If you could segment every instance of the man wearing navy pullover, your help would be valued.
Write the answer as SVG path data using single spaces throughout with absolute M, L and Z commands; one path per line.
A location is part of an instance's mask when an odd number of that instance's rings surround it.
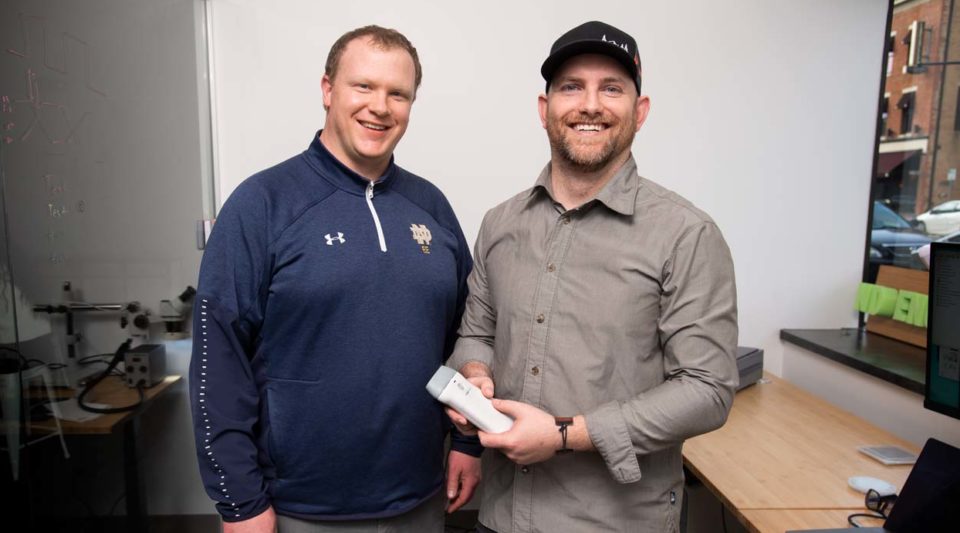
M 424 391 L 426 382 L 452 350 L 466 295 L 466 278 L 473 264 L 460 226 L 448 202 L 435 186 L 395 165 L 391 154 L 404 133 L 422 73 L 415 48 L 397 31 L 370 26 L 344 34 L 330 50 L 322 83 L 326 123 L 305 152 L 242 182 L 223 207 L 202 259 L 194 325 L 195 341 L 189 376 L 200 474 L 224 521 L 225 533 L 362 530 L 443 531 L 443 506 L 451 512 L 469 500 L 479 480 L 479 443 L 454 431 L 444 484 L 443 439 L 450 427 L 440 406 Z

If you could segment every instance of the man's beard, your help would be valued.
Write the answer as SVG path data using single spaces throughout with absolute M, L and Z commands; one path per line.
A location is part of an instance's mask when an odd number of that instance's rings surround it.
M 636 133 L 610 117 L 590 118 L 585 115 L 580 114 L 578 119 L 570 120 L 560 117 L 548 120 L 547 131 L 550 144 L 553 151 L 570 167 L 574 170 L 583 173 L 589 173 L 596 172 L 604 168 L 625 150 L 629 150 Z M 601 122 L 610 124 L 610 128 L 622 128 L 619 132 L 609 138 L 599 149 L 578 149 L 568 136 L 571 132 L 566 124 L 571 122 L 579 122 L 592 123 Z M 630 116 L 627 123 L 635 123 L 634 117 Z

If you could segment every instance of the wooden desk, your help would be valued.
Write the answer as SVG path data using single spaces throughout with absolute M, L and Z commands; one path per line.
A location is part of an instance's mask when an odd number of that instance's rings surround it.
M 781 533 L 796 523 L 827 524 L 810 527 L 845 527 L 847 514 L 864 509 L 864 495 L 850 488 L 846 481 L 853 475 L 867 475 L 888 481 L 901 489 L 911 469 L 910 465 L 886 466 L 858 452 L 857 448 L 864 445 L 894 444 L 919 454 L 917 447 L 775 376 L 764 373 L 765 380 L 738 393 L 726 424 L 719 430 L 688 440 L 683 450 L 685 464 L 733 513 L 751 531 Z
M 103 436 L 111 434 L 118 428 L 122 428 L 123 450 L 123 461 L 126 499 L 127 531 L 148 532 L 147 512 L 144 479 L 140 472 L 139 452 L 137 446 L 137 424 L 139 415 L 159 396 L 169 390 L 182 377 L 177 375 L 167 377 L 160 383 L 144 390 L 144 403 L 134 410 L 111 414 L 103 414 L 95 419 L 84 422 L 59 421 L 64 434 L 75 435 Z M 85 398 L 86 403 L 99 403 L 111 406 L 123 406 L 135 404 L 139 397 L 135 389 L 130 389 L 119 377 L 109 376 L 97 385 Z M 48 431 L 55 430 L 55 424 L 52 420 L 38 423 L 31 423 L 30 427 Z
M 181 376 L 173 375 L 167 377 L 158 384 L 144 390 L 144 398 L 143 405 L 134 410 L 127 411 L 122 413 L 104 414 L 95 419 L 84 422 L 76 422 L 64 420 L 59 421 L 64 434 L 110 434 L 118 427 L 140 413 L 156 398 L 168 390 L 172 385 L 181 380 Z M 135 404 L 138 399 L 138 395 L 135 389 L 130 389 L 119 377 L 111 376 L 106 378 L 91 391 L 84 400 L 88 403 L 98 403 L 113 406 L 122 406 Z M 29 424 L 33 428 L 50 431 L 56 430 L 53 420 Z M 71 396 L 75 396 L 75 391 L 71 391 Z
M 742 513 L 752 527 L 751 531 L 760 532 L 775 532 L 782 533 L 789 530 L 822 529 L 835 528 L 847 528 L 851 527 L 847 521 L 847 516 L 855 511 L 851 510 L 797 510 L 790 509 L 786 510 L 747 510 Z M 877 519 L 869 519 L 859 518 L 858 523 L 866 527 L 882 527 L 884 521 Z

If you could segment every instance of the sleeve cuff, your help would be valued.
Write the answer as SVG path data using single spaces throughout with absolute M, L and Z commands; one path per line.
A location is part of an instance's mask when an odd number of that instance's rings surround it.
M 451 450 L 457 451 L 475 457 L 480 457 L 484 449 L 477 436 L 468 436 L 461 433 L 454 427 L 451 432 Z
M 457 340 L 454 351 L 450 358 L 447 360 L 446 365 L 456 370 L 460 370 L 467 362 L 477 362 L 482 363 L 492 370 L 494 352 L 493 347 L 479 340 L 468 337 L 462 337 Z
M 220 501 L 216 505 L 217 510 L 220 514 L 224 522 L 240 522 L 257 516 L 265 511 L 271 506 L 271 502 L 269 498 L 266 494 L 262 494 L 259 498 L 241 503 Z
M 624 484 L 638 482 L 641 478 L 641 472 L 638 460 L 632 444 L 626 423 L 620 411 L 620 405 L 616 402 L 612 402 L 602 406 L 594 412 L 584 415 L 589 436 L 593 444 L 605 462 L 610 473 L 618 483 Z

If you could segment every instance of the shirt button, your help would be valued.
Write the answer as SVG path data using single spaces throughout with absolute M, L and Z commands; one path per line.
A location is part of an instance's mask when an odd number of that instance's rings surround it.
M 568 217 L 562 217 L 561 222 L 562 220 L 562 224 L 566 225 L 570 223 L 570 218 Z
M 523 474 L 525 474 L 529 473 L 529 467 L 527 466 L 522 466 L 521 469 L 520 469 Z
M 545 317 L 543 313 L 541 313 L 537 315 L 536 320 L 537 323 L 542 323 L 545 321 Z
M 531 371 L 532 375 L 537 376 L 539 375 L 540 371 L 539 367 L 535 366 L 531 369 Z
M 549 265 L 548 263 L 547 270 L 549 272 L 553 272 L 556 270 L 556 266 L 552 263 L 550 263 Z

